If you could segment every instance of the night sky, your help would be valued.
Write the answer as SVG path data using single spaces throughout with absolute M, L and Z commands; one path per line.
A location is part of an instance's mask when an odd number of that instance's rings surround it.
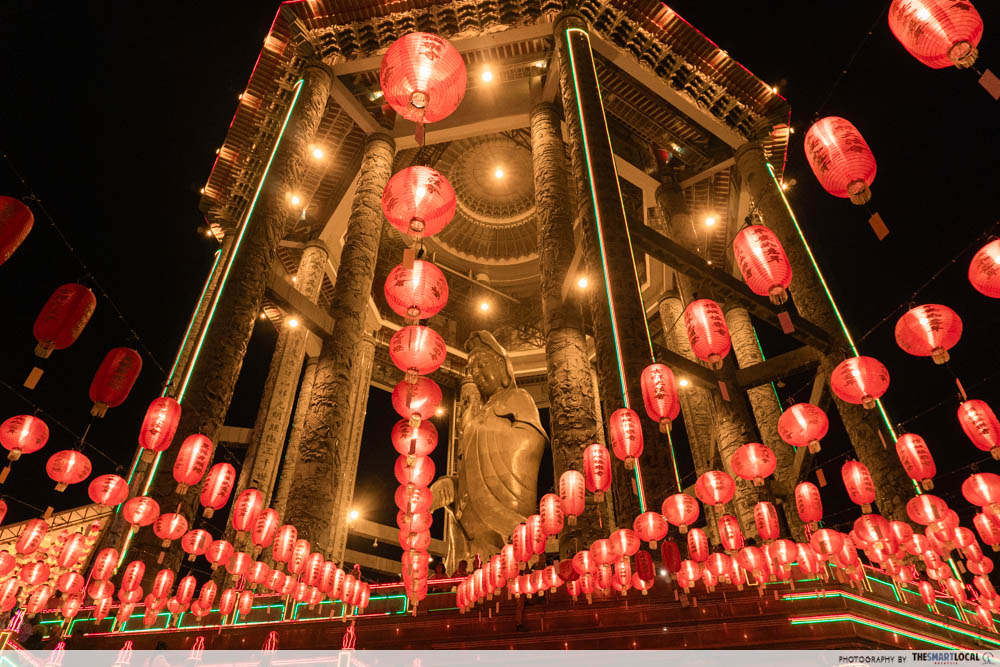
M 108 348 L 145 346 L 143 372 L 128 401 L 91 425 L 85 450 L 99 475 L 129 465 L 145 406 L 158 392 L 173 359 L 218 244 L 199 234 L 198 198 L 277 7 L 274 2 L 68 3 L 0 2 L 0 65 L 5 92 L 0 111 L 0 145 L 93 274 L 88 278 L 35 205 L 36 227 L 21 248 L 0 270 L 0 288 L 4 297 L 4 363 L 0 372 L 0 419 L 40 408 L 53 433 L 44 451 L 20 460 L 0 493 L 36 507 L 64 509 L 86 503 L 86 483 L 55 498 L 43 464 L 53 452 L 70 447 L 91 421 L 88 383 Z M 971 397 L 985 399 L 1000 410 L 1000 363 L 996 351 L 1000 304 L 975 292 L 965 279 L 969 260 L 998 216 L 996 103 L 978 84 L 972 71 L 929 70 L 906 53 L 880 17 L 888 1 L 845 0 L 829 6 L 798 2 L 708 3 L 689 0 L 671 3 L 676 11 L 791 101 L 794 134 L 785 177 L 797 182 L 787 193 L 863 354 L 875 356 L 888 366 L 893 380 L 885 401 L 892 420 L 925 437 L 938 463 L 937 490 L 965 519 L 972 515 L 957 489 L 974 464 L 995 471 L 995 462 L 971 445 L 958 427 L 952 371 L 961 378 Z M 872 203 L 892 232 L 880 243 L 868 227 L 866 211 L 824 193 L 808 169 L 800 141 L 820 105 L 823 115 L 844 115 L 861 130 L 879 162 Z M 20 386 L 34 362 L 31 323 L 52 290 L 62 283 L 96 278 L 122 311 L 135 334 L 100 295 L 95 315 L 75 346 L 51 355 L 39 388 L 31 393 Z M 943 303 L 957 310 L 966 328 L 948 369 L 904 353 L 894 344 L 893 328 L 911 294 L 947 266 L 912 302 Z M 227 424 L 251 427 L 277 332 L 266 321 L 256 327 Z M 386 439 L 363 454 L 358 490 L 372 516 L 392 524 L 393 452 Z M 822 491 L 831 525 L 853 518 L 838 476 L 848 443 L 835 427 L 817 458 L 831 484 Z M 1000 9 L 985 0 L 976 4 L 987 26 L 978 65 L 1000 71 Z M 369 406 L 369 422 L 393 423 L 386 393 L 374 389 Z M 6 164 L 0 165 L 0 195 L 28 195 Z M 766 352 L 776 354 L 788 345 L 780 336 L 761 331 Z M 34 508 L 11 501 L 7 522 L 37 515 Z M 871 35 L 836 88 L 834 82 L 874 23 Z M 790 380 L 781 393 L 792 394 L 801 387 Z M 382 438 L 372 431 L 365 444 Z

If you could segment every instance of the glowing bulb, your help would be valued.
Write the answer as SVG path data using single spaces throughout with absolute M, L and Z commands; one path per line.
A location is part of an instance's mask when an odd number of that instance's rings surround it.
M 444 409 L 440 407 L 438 407 L 437 409 L 436 407 L 435 415 L 441 417 L 444 413 Z
M 772 86 L 771 88 L 771 92 L 774 94 L 776 94 L 778 93 L 778 89 L 776 86 Z
M 479 306 L 480 310 L 484 312 L 488 311 L 490 307 L 489 303 L 485 301 L 482 301 Z
M 296 206 L 300 204 L 301 202 L 301 198 L 296 194 L 292 194 L 290 197 L 290 201 L 292 205 Z
M 297 276 L 293 276 L 292 278 L 292 282 L 295 283 L 297 282 Z
M 211 230 L 209 229 L 210 230 L 206 230 L 206 237 L 212 237 L 213 235 Z
M 714 216 L 707 216 L 705 219 L 705 225 L 710 227 L 715 225 L 717 220 Z
M 298 320 L 294 318 L 290 319 L 289 319 L 287 323 L 290 328 L 296 328 L 299 324 Z
M 534 67 L 541 69 L 542 68 L 546 67 L 546 62 L 543 60 L 538 60 L 540 61 L 536 61 L 533 63 Z
M 589 282 L 586 276 L 581 276 L 577 281 L 577 286 L 581 289 L 587 289 Z
M 495 178 L 500 179 L 504 178 L 505 173 L 502 167 L 497 167 L 495 170 L 494 174 Z
M 422 198 L 426 196 L 427 192 L 425 185 L 418 185 L 415 190 L 415 194 L 418 198 Z
M 201 188 L 200 189 L 200 194 L 205 194 L 205 188 L 203 187 Z
M 689 381 L 685 378 L 681 378 L 678 383 L 680 387 L 686 387 L 689 385 Z
M 349 513 L 348 517 L 350 521 L 353 521 L 358 519 L 359 518 L 359 514 L 358 510 L 354 509 L 352 509 Z
M 788 189 L 788 184 L 784 182 L 781 183 L 781 188 L 783 191 L 787 191 Z
M 314 147 L 312 153 L 313 157 L 316 159 L 322 159 L 325 155 L 324 151 L 318 147 Z
M 266 313 L 262 312 L 261 311 L 260 318 L 262 320 L 266 319 Z
M 483 69 L 481 76 L 482 80 L 487 83 L 491 82 L 493 79 L 493 72 L 489 69 Z
M 666 569 L 661 569 L 660 571 L 660 575 L 662 576 L 666 576 L 667 572 Z

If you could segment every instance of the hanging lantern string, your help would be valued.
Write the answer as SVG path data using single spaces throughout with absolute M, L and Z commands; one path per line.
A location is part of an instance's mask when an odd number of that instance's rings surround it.
M 24 506 L 39 513 L 44 513 L 44 509 L 41 508 L 26 502 L 16 497 L 8 495 L 0 495 L 0 499 L 2 499 L 5 501 L 12 501 Z
M 901 426 L 926 415 L 948 404 L 956 405 L 960 402 L 957 391 L 956 392 L 930 406 L 923 409 L 906 419 L 897 422 L 897 426 Z M 976 382 L 964 388 L 967 392 L 978 388 L 990 381 L 1000 374 L 1000 370 L 997 370 Z
M 45 420 L 58 426 L 72 436 L 74 440 L 98 453 L 118 469 L 124 467 L 123 464 L 113 459 L 100 448 L 86 441 L 87 431 L 82 437 L 51 414 L 37 405 L 4 380 L 0 379 L 0 383 L 12 393 L 32 408 L 36 414 L 43 416 Z
M 877 17 L 850 56 L 847 62 L 841 70 L 838 75 L 826 96 L 817 108 L 813 115 L 813 120 L 818 119 L 826 106 L 831 100 L 840 84 L 845 77 L 878 26 L 884 22 L 891 6 L 891 2 L 886 2 L 884 8 Z
M 164 379 L 169 374 L 145 344 L 117 304 L 97 279 L 93 273 L 77 252 L 40 199 L 14 165 L 7 152 L 0 152 L 9 169 L 26 194 L 23 199 L 33 202 L 36 208 L 43 216 L 55 232 L 70 254 L 80 266 L 84 276 L 111 307 L 116 315 L 128 332 L 129 336 L 141 349 L 144 355 L 157 367 Z

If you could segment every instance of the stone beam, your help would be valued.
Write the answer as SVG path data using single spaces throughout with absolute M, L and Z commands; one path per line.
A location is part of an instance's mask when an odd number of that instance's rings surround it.
M 375 539 L 383 543 L 399 545 L 399 532 L 398 528 L 377 523 L 361 518 L 351 521 L 347 535 L 355 535 L 366 538 Z M 438 539 L 432 538 L 427 550 L 430 554 L 441 556 L 445 554 L 447 549 L 444 542 Z
M 250 442 L 252 435 L 252 429 L 225 425 L 220 428 L 216 438 L 218 442 L 224 442 L 228 444 L 246 446 Z
M 361 566 L 363 570 L 370 570 L 399 576 L 401 573 L 401 562 L 398 560 L 389 559 L 348 549 L 344 553 L 343 563 L 355 563 Z
M 738 369 L 735 374 L 737 382 L 742 389 L 747 389 L 766 384 L 774 380 L 809 370 L 818 366 L 821 356 L 813 347 L 804 346 L 783 354 L 770 358 L 763 362 Z
M 340 79 L 335 76 L 332 81 L 330 95 L 333 101 L 341 107 L 366 134 L 385 130 L 350 91 Z
M 319 306 L 312 303 L 296 289 L 279 260 L 275 260 L 268 277 L 266 292 L 267 297 L 274 301 L 282 308 L 295 313 L 300 323 L 317 336 L 323 338 L 329 336 L 333 329 L 334 319 Z
M 646 225 L 629 225 L 629 232 L 635 246 L 659 261 L 682 273 L 709 280 L 721 300 L 739 304 L 759 319 L 777 328 L 782 329 L 778 316 L 782 309 L 770 303 L 768 299 L 756 295 L 742 282 L 725 272 L 711 267 L 700 257 Z M 788 312 L 795 329 L 790 335 L 804 344 L 812 346 L 822 351 L 830 350 L 831 344 L 830 337 L 824 330 L 794 313 Z
M 656 361 L 667 365 L 677 374 L 708 390 L 713 391 L 718 389 L 719 378 L 711 370 L 684 356 L 672 351 L 665 347 L 659 346 L 656 350 Z
M 735 165 L 735 158 L 728 158 L 706 169 L 701 172 L 682 181 L 678 185 L 681 190 L 685 190 L 690 187 L 712 176 L 718 172 L 731 167 Z

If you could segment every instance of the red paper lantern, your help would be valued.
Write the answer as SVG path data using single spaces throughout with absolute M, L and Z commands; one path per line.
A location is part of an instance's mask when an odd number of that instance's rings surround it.
M 0 426 L 0 444 L 9 451 L 8 458 L 11 462 L 18 460 L 22 454 L 29 454 L 39 450 L 46 444 L 49 436 L 49 430 L 45 422 L 38 418 L 30 415 L 20 415 L 6 419 Z M 9 464 L 0 475 L 0 484 L 5 480 L 10 468 Z
M 146 496 L 137 496 L 128 500 L 123 506 L 122 513 L 125 519 L 132 525 L 132 529 L 135 530 L 152 524 L 160 514 L 160 509 L 159 505 L 153 498 Z
M 6 576 L 12 571 L 15 566 L 17 561 L 15 556 L 6 551 L 0 551 L 0 577 Z
M 219 597 L 219 613 L 224 616 L 226 616 L 233 612 L 236 604 L 239 593 L 235 590 L 231 588 L 226 588 Z
M 814 530 L 817 526 L 817 522 L 821 521 L 823 516 L 823 510 L 821 496 L 818 488 L 810 482 L 802 482 L 796 485 L 794 492 L 796 504 L 796 509 L 799 517 L 803 522 L 809 524 Z
M 661 433 L 666 433 L 670 431 L 672 421 L 679 415 L 680 405 L 677 388 L 674 376 L 670 368 L 663 364 L 655 363 L 646 367 L 643 371 L 640 378 L 643 397 L 646 412 L 650 419 L 657 422 Z
M 30 585 L 36 585 L 45 581 L 49 578 L 50 570 L 49 566 L 43 561 L 37 561 L 25 564 L 21 567 L 18 575 L 20 580 Z
M 208 580 L 203 583 L 199 593 L 198 601 L 201 607 L 206 610 L 210 610 L 215 599 L 218 589 L 217 585 L 213 580 Z
M 6 502 L 0 499 L 0 523 L 1 525 L 5 517 L 8 509 Z
M 204 555 L 211 564 L 213 570 L 220 566 L 225 567 L 234 555 L 235 550 L 231 543 L 225 540 L 221 539 L 212 541 Z
M 707 505 L 714 506 L 724 504 L 730 501 L 735 493 L 735 484 L 730 475 L 722 471 L 712 470 L 702 474 L 695 483 L 695 491 L 697 498 Z
M 982 294 L 992 298 L 1000 298 L 1000 239 L 995 239 L 983 246 L 974 256 L 969 267 L 968 278 L 973 287 Z
M 92 468 L 89 458 L 77 450 L 62 450 L 52 455 L 48 460 L 46 466 L 46 474 L 57 483 L 54 491 L 63 492 L 69 484 L 75 484 L 81 482 L 90 475 Z
M 731 339 L 722 309 L 716 302 L 708 299 L 701 299 L 691 302 L 684 311 L 683 319 L 687 337 L 697 358 L 709 364 L 712 369 L 719 370 L 723 365 L 723 359 L 731 349 Z
M 611 463 L 610 456 L 606 448 L 597 442 L 588 446 L 583 453 L 583 467 L 587 490 L 594 494 L 594 498 L 597 503 L 603 502 L 604 493 L 611 487 Z
M 302 573 L 302 579 L 308 586 L 314 586 L 318 584 L 320 580 L 325 560 L 321 554 L 317 552 L 311 552 L 306 558 Z
M 585 506 L 586 481 L 583 475 L 575 470 L 567 470 L 559 478 L 559 493 L 561 508 L 568 524 L 572 526 L 576 524 L 576 517 L 583 513 Z
M 772 503 L 765 501 L 760 501 L 755 506 L 753 510 L 755 525 L 762 540 L 775 540 L 779 538 L 780 534 L 780 526 L 776 509 Z
M 263 495 L 256 489 L 245 489 L 239 494 L 234 502 L 232 514 L 232 524 L 234 529 L 239 532 L 250 532 L 253 528 L 264 504 Z
M 412 32 L 399 38 L 390 45 L 382 59 L 379 78 L 384 99 L 396 112 L 405 118 L 419 124 L 436 122 L 447 117 L 457 109 L 464 97 L 467 80 L 466 67 L 461 55 L 447 39 L 435 34 L 423 32 Z M 418 141 L 422 144 L 422 130 L 418 130 Z
M 197 581 L 193 576 L 189 575 L 182 578 L 178 583 L 175 597 L 181 605 L 189 605 L 197 588 Z
M 61 613 L 64 619 L 70 620 L 76 616 L 81 608 L 83 603 L 83 599 L 81 595 L 75 595 L 65 599 L 61 608 Z M 5 604 L 2 608 L 5 611 L 9 611 Z
M 704 570 L 701 564 L 691 560 L 683 560 L 678 575 L 678 583 L 687 593 L 693 585 L 694 586 L 701 577 Z
M 442 271 L 433 263 L 421 260 L 414 260 L 412 268 L 406 268 L 405 264 L 398 265 L 391 270 L 385 281 L 384 292 L 387 303 L 394 312 L 408 319 L 426 319 L 434 316 L 446 305 L 448 297 L 448 284 Z
M 752 481 L 754 486 L 762 486 L 765 478 L 774 473 L 777 462 L 773 451 L 765 445 L 758 443 L 746 443 L 736 450 L 730 460 L 731 467 L 738 476 L 745 480 Z
M 136 351 L 130 348 L 118 347 L 109 351 L 99 367 L 90 385 L 89 396 L 94 405 L 91 410 L 92 416 L 103 417 L 106 413 L 107 409 L 116 407 L 122 404 L 128 396 L 137 379 L 142 367 L 142 359 Z
M 33 226 L 34 218 L 31 209 L 21 201 L 12 197 L 0 196 L 0 264 L 5 263 L 27 237 Z
M 883 395 L 889 386 L 889 374 L 884 365 L 874 358 L 863 356 L 859 356 L 846 359 L 837 366 L 832 373 L 830 381 L 834 393 L 842 400 L 848 403 L 862 405 L 866 410 L 874 407 L 877 399 Z
M 85 536 L 81 533 L 75 533 L 69 536 L 63 544 L 56 561 L 60 567 L 71 569 L 75 567 L 81 557 L 87 549 L 87 541 Z
M 983 21 L 971 2 L 950 0 L 892 0 L 889 11 L 889 24 L 891 31 L 909 53 L 926 66 L 936 69 L 945 68 L 953 65 L 959 68 L 971 67 L 979 54 L 977 48 L 983 33 Z
M 825 528 L 814 532 L 810 538 L 810 545 L 815 552 L 825 559 L 829 559 L 840 553 L 845 545 L 845 540 L 842 534 L 834 530 Z
M 633 410 L 626 408 L 621 408 L 612 413 L 609 420 L 609 433 L 613 451 L 616 457 L 623 461 L 627 470 L 633 469 L 635 460 L 643 453 L 643 437 L 639 415 Z
M 436 331 L 428 327 L 419 325 L 409 325 L 397 331 L 390 340 L 389 349 L 390 355 L 395 365 L 406 373 L 405 381 L 411 384 L 415 382 L 420 375 L 426 375 L 435 371 L 443 364 L 447 353 L 444 340 Z
M 787 300 L 787 292 L 792 276 L 792 270 L 787 256 L 776 234 L 764 225 L 754 224 L 746 227 L 735 236 L 733 242 L 734 259 L 748 287 L 757 295 L 769 297 L 773 304 L 781 304 Z
M 422 421 L 433 417 L 442 399 L 440 387 L 431 379 L 424 377 L 418 377 L 415 382 L 400 381 L 395 387 L 392 393 L 392 404 L 397 413 L 404 419 L 408 419 L 411 427 L 416 428 L 421 425 Z M 428 440 L 432 437 L 424 431 L 419 430 L 415 436 L 411 433 L 400 433 L 409 440 L 415 437 L 423 437 Z M 436 447 L 437 441 L 437 432 L 433 429 L 433 442 Z
M 829 424 L 827 414 L 820 408 L 808 403 L 797 403 L 785 410 L 779 418 L 777 426 L 779 436 L 788 444 L 794 447 L 808 447 L 811 453 L 816 453 L 820 451 L 820 441 L 828 432 Z
M 871 503 L 875 501 L 876 496 L 874 484 L 867 468 L 863 463 L 856 461 L 848 461 L 841 467 L 842 479 L 851 501 L 862 507 L 863 513 L 869 513 L 871 509 Z
M 200 502 L 205 507 L 203 514 L 206 518 L 211 517 L 215 511 L 225 506 L 229 498 L 236 480 L 235 468 L 231 464 L 224 462 L 220 462 L 211 467 L 207 476 L 200 495 Z
M 47 585 L 42 585 L 35 588 L 30 595 L 26 607 L 27 614 L 36 614 L 44 610 L 49 601 L 53 591 L 51 586 Z
M 51 295 L 34 322 L 33 333 L 38 343 L 35 349 L 35 355 L 41 358 L 48 358 L 53 350 L 65 349 L 75 342 L 90 319 L 96 306 L 96 297 L 87 287 L 74 283 L 68 283 L 57 288 Z
M 303 572 L 307 560 L 311 552 L 311 545 L 309 541 L 303 538 L 298 538 L 292 549 L 292 553 L 288 563 L 288 569 L 291 574 L 299 574 Z
M 394 468 L 394 473 L 397 481 L 402 485 L 410 485 L 416 487 L 427 487 L 435 476 L 435 465 L 430 457 L 422 456 L 409 457 L 401 454 L 397 459 Z
M 123 574 L 120 589 L 128 592 L 133 591 L 139 587 L 145 574 L 145 563 L 140 560 L 134 560 L 127 565 Z
M 973 519 L 973 524 L 977 532 L 984 543 L 990 546 L 994 552 L 1000 551 L 1000 519 L 988 514 L 980 512 L 975 515 Z
M 185 494 L 190 486 L 195 486 L 200 482 L 212 460 L 213 450 L 213 444 L 206 436 L 199 434 L 193 434 L 184 439 L 181 445 L 173 467 L 173 475 L 178 484 L 175 491 L 179 494 Z
M 61 592 L 67 595 L 71 595 L 83 590 L 85 582 L 84 578 L 78 572 L 72 571 L 68 571 L 59 576 L 56 582 L 56 588 Z
M 710 549 L 707 537 L 702 529 L 698 528 L 691 528 L 687 533 L 687 542 L 689 558 L 694 561 L 701 563 L 705 562 L 708 558 L 710 553 Z
M 236 551 L 225 566 L 227 571 L 233 576 L 238 577 L 245 575 L 254 560 L 245 552 L 241 551 Z M 299 540 L 305 543 L 307 548 L 309 543 L 304 540 Z M 300 567 L 295 573 L 301 572 L 302 568 Z M 308 549 L 306 549 L 306 557 L 308 554 Z M 304 564 L 304 557 L 301 562 Z
M 398 487 L 394 497 L 398 509 L 410 514 L 415 514 L 425 512 L 429 510 L 433 499 L 430 491 L 424 487 L 416 487 L 409 489 L 404 486 Z
M 437 446 L 438 434 L 432 423 L 426 420 L 420 421 L 418 426 L 414 427 L 408 420 L 404 419 L 396 423 L 391 432 L 390 436 L 395 450 L 400 454 L 409 457 L 416 457 L 429 456 Z M 400 385 L 412 386 L 404 382 Z
M 164 396 L 155 399 L 150 403 L 141 426 L 139 436 L 139 445 L 148 452 L 152 453 L 164 451 L 169 447 L 176 432 L 181 414 L 181 405 L 172 398 Z
M 261 549 L 271 546 L 280 526 L 280 517 L 277 511 L 271 508 L 267 508 L 260 512 L 257 517 L 251 532 L 251 539 L 255 546 Z
M 188 521 L 181 513 L 163 513 L 153 522 L 153 530 L 155 535 L 162 540 L 161 547 L 167 548 L 173 540 L 180 539 L 188 530 Z
M 662 507 L 662 513 L 664 517 L 670 524 L 678 527 L 679 532 L 683 534 L 687 532 L 689 526 L 696 521 L 700 513 L 699 506 L 697 500 L 686 494 L 682 493 L 677 493 L 670 496 L 664 500 Z
M 621 555 L 616 551 L 615 545 L 609 539 L 598 539 L 591 544 L 589 551 L 594 561 L 597 565 L 605 565 L 611 563 Z
M 876 162 L 868 145 L 856 127 L 844 118 L 829 116 L 816 121 L 806 133 L 804 144 L 807 160 L 814 174 L 824 189 L 833 196 L 850 199 L 853 204 L 860 205 L 869 201 L 871 197 L 870 187 L 876 175 Z
M 910 499 L 907 503 L 907 513 L 910 519 L 918 524 L 926 526 L 944 521 L 949 510 L 946 502 L 942 499 L 931 494 L 923 494 Z
M 718 533 L 722 547 L 728 551 L 737 551 L 745 546 L 745 540 L 738 520 L 733 516 L 728 514 L 720 515 L 717 521 Z
M 648 542 L 651 549 L 657 548 L 657 542 L 666 536 L 669 528 L 668 524 L 661 514 L 654 511 L 648 511 L 639 515 L 635 520 L 633 524 L 633 530 L 640 540 Z
M 32 519 L 25 522 L 24 527 L 15 545 L 15 550 L 18 554 L 27 555 L 32 553 L 37 550 L 48 531 L 49 527 L 48 523 L 42 519 Z
M 962 402 L 958 409 L 958 419 L 964 432 L 967 436 L 978 449 L 989 452 L 994 459 L 1000 460 L 1000 423 L 991 408 L 985 401 L 975 399 Z
M 109 579 L 113 574 L 119 559 L 119 555 L 117 550 L 111 547 L 100 550 L 94 560 L 91 572 L 91 579 L 98 581 Z
M 936 473 L 936 467 L 930 451 L 924 439 L 918 435 L 911 433 L 901 435 L 896 443 L 896 449 L 897 455 L 905 471 L 910 478 L 922 484 L 923 488 L 928 490 L 933 488 L 932 478 Z
M 270 571 L 267 578 L 267 585 L 273 592 L 280 592 L 286 584 L 287 576 L 284 572 L 275 569 Z
M 542 531 L 546 536 L 553 535 L 557 535 L 562 531 L 564 522 L 564 517 L 560 499 L 557 495 L 550 493 L 544 495 L 539 504 L 539 513 Z
M 278 530 L 273 545 L 272 552 L 272 556 L 276 562 L 288 562 L 292 555 L 296 542 L 298 539 L 297 530 L 294 525 L 288 524 L 284 524 Z
M 679 547 L 673 540 L 664 540 L 660 546 L 661 556 L 661 561 L 665 569 L 671 573 L 676 573 L 680 570 L 681 559 Z
M 382 210 L 387 220 L 403 234 L 418 237 L 430 237 L 442 231 L 451 221 L 454 216 L 456 207 L 456 197 L 453 187 L 445 177 L 431 167 L 423 166 L 412 166 L 396 173 L 387 183 L 382 198 Z
M 108 507 L 113 507 L 119 505 L 129 496 L 129 485 L 125 479 L 115 474 L 106 474 L 95 477 L 88 486 L 88 495 L 94 503 Z
M 856 542 L 860 542 L 866 549 L 877 548 L 884 548 L 884 543 L 893 539 L 890 524 L 884 517 L 876 514 L 865 514 L 854 521 L 852 534 Z
M 205 554 L 213 543 L 213 539 L 211 535 L 208 531 L 201 529 L 196 529 L 188 531 L 184 534 L 181 540 L 181 547 L 188 555 L 188 561 L 194 561 L 197 556 Z
M 0 611 L 7 612 L 11 610 L 17 602 L 17 592 L 21 582 L 15 577 L 11 577 L 0 583 Z
M 968 501 L 974 505 L 995 510 L 1000 502 L 1000 474 L 988 473 L 973 473 L 962 483 L 962 494 Z M 993 511 L 994 516 L 998 515 Z
M 934 304 L 928 304 L 916 307 L 906 312 L 897 322 L 895 329 L 895 336 L 897 343 L 902 350 L 914 356 L 931 356 L 936 364 L 943 364 L 949 360 L 949 350 L 958 343 L 962 332 L 962 321 L 954 311 L 946 306 Z
M 151 594 L 160 599 L 166 599 L 169 595 L 175 579 L 175 574 L 173 570 L 167 569 L 161 569 L 156 575 L 154 579 Z
M 613 532 L 609 539 L 617 557 L 629 557 L 635 554 L 638 550 L 640 545 L 639 539 L 633 530 L 626 528 L 622 528 Z

